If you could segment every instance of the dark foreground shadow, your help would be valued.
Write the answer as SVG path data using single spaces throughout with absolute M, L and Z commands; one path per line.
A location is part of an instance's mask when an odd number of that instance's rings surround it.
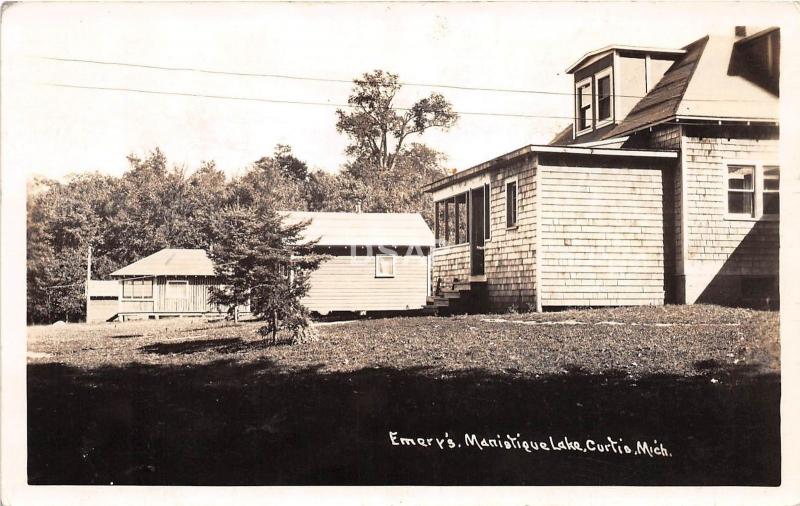
M 59 364 L 28 365 L 28 467 L 30 484 L 257 485 L 776 485 L 780 484 L 779 376 L 698 363 L 706 375 L 692 378 L 653 376 L 632 380 L 617 372 L 593 376 L 577 368 L 558 376 L 524 378 L 516 374 L 494 375 L 477 369 L 452 375 L 425 369 L 369 368 L 350 373 L 326 373 L 318 367 L 288 373 L 269 361 L 241 364 L 227 359 L 201 366 L 163 366 L 141 365 L 85 371 Z M 525 440 L 607 441 L 607 437 L 635 447 L 637 440 L 663 444 L 672 457 L 565 451 L 527 451 L 467 447 L 464 434 L 493 438 L 518 434 Z M 432 447 L 391 445 L 390 431 L 401 437 L 443 437 L 445 433 L 461 448 L 441 450 L 434 441 Z

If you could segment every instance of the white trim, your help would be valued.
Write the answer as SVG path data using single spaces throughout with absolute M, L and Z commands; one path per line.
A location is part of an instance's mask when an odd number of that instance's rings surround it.
M 619 143 L 623 143 L 628 140 L 629 136 L 623 136 L 621 137 L 617 137 L 605 139 L 597 141 L 578 143 L 574 144 L 573 147 L 602 147 L 607 145 Z M 613 149 L 612 147 L 608 149 Z
M 777 167 L 780 175 L 780 163 L 771 160 L 737 159 L 725 159 L 722 164 L 723 176 L 723 213 L 725 221 L 779 221 L 781 214 L 763 214 L 763 207 L 764 175 L 763 171 L 765 166 L 773 167 Z M 744 213 L 729 213 L 728 206 L 729 180 L 730 179 L 729 166 L 745 166 L 753 167 L 753 207 L 752 214 L 748 215 Z
M 585 54 L 571 66 L 567 68 L 565 72 L 570 74 L 588 58 L 612 51 L 623 51 L 644 53 L 666 55 L 677 55 L 675 56 L 686 54 L 686 49 L 675 49 L 648 47 L 644 47 L 620 45 L 610 45 L 587 53 Z
M 595 115 L 597 120 L 593 128 L 598 129 L 613 123 L 615 116 L 615 109 L 614 111 L 615 102 L 614 98 L 615 94 L 614 86 L 615 84 L 614 79 L 613 66 L 611 66 L 594 74 L 594 87 L 593 100 L 596 113 Z M 609 78 L 610 107 L 609 108 L 609 117 L 605 119 L 601 120 L 599 116 L 599 88 L 596 83 L 601 79 L 606 77 Z
M 594 87 L 593 76 L 590 76 L 575 83 L 574 108 L 574 115 L 575 119 L 574 124 L 574 128 L 575 138 L 586 133 L 591 132 L 594 128 Z M 588 83 L 589 89 L 590 103 L 589 105 L 588 126 L 580 131 L 578 128 L 580 107 L 579 106 L 579 97 L 582 96 L 579 90 L 587 85 Z
M 127 279 L 121 279 L 119 285 L 120 283 L 121 296 L 119 300 L 126 301 L 150 301 L 154 300 L 155 286 L 155 277 L 137 277 L 139 278 Z M 149 297 L 125 297 L 124 293 L 125 293 L 124 287 L 125 281 L 133 282 L 134 281 L 144 281 L 149 279 L 151 288 Z
M 490 182 L 490 174 L 479 174 L 471 178 L 459 182 L 451 186 L 432 192 L 432 199 L 435 201 L 439 201 L 470 190 L 482 185 Z
M 189 299 L 189 284 L 188 280 L 166 280 L 164 291 L 164 298 L 172 300 Z M 177 285 L 185 285 L 185 295 L 182 297 L 168 297 L 168 288 L 170 284 Z
M 536 227 L 534 239 L 535 256 L 534 279 L 536 286 L 536 312 L 542 312 L 542 298 L 543 293 L 541 280 L 543 279 L 543 266 L 544 266 L 542 250 L 543 245 L 542 238 L 542 184 L 544 173 L 537 157 L 535 165 L 535 174 L 534 178 L 535 186 L 534 202 L 536 217 Z
M 683 131 L 683 127 L 679 125 L 680 135 L 680 169 L 681 187 L 680 198 L 681 220 L 680 226 L 681 240 L 681 260 L 680 265 L 676 265 L 676 275 L 685 276 L 689 262 L 689 245 L 688 222 L 688 199 L 687 176 L 688 168 L 687 157 L 688 143 Z M 683 303 L 689 303 L 686 298 L 686 287 L 684 282 L 684 289 L 682 294 L 679 294 L 678 301 L 683 300 Z
M 518 181 L 518 176 L 514 176 L 505 179 L 503 185 L 504 192 L 503 196 L 504 202 L 504 215 L 503 217 L 506 230 L 516 230 L 519 223 L 519 211 L 520 189 Z M 508 225 L 508 185 L 513 183 L 515 186 L 515 200 L 514 204 L 515 208 L 515 221 L 513 225 Z
M 639 150 L 610 148 L 602 149 L 587 147 L 579 147 L 541 146 L 531 145 L 530 147 L 532 152 L 543 153 L 589 154 L 598 155 L 645 157 L 678 159 L 678 150 Z
M 375 257 L 375 278 L 395 278 L 396 272 L 396 255 L 390 255 L 376 254 Z M 380 258 L 387 258 L 385 257 L 392 258 L 392 263 L 391 274 L 385 274 L 379 272 Z

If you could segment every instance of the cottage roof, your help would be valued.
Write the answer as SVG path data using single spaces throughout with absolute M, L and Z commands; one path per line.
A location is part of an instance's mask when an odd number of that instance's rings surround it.
M 651 91 L 639 101 L 619 125 L 606 134 L 604 138 L 617 137 L 674 118 L 687 118 L 695 120 L 725 120 L 778 121 L 778 97 L 742 76 L 729 74 L 728 70 L 736 37 L 707 36 L 686 46 L 687 53 L 671 67 Z
M 584 63 L 594 61 L 614 52 L 623 52 L 629 54 L 635 54 L 643 56 L 648 55 L 660 57 L 672 58 L 686 53 L 686 49 L 659 48 L 638 46 L 618 45 L 610 45 L 605 47 L 589 52 L 584 55 L 564 72 L 569 74 L 573 73 L 580 67 L 584 66 Z
M 204 249 L 171 249 L 167 248 L 154 253 L 112 273 L 110 276 L 214 276 L 214 267 L 212 262 L 208 257 Z
M 302 233 L 303 240 L 319 240 L 317 244 L 323 246 L 373 246 L 384 245 L 433 247 L 434 243 L 433 234 L 419 213 L 364 213 L 342 212 L 315 212 L 283 211 L 286 220 L 291 223 L 311 220 Z

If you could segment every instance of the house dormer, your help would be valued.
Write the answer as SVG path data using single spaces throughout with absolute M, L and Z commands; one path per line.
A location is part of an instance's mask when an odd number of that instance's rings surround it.
M 609 46 L 586 54 L 565 71 L 574 76 L 574 112 L 573 137 L 577 142 L 590 141 L 609 131 L 617 124 L 621 122 L 639 100 L 647 94 L 677 59 L 687 52 L 683 49 L 665 49 L 623 46 Z

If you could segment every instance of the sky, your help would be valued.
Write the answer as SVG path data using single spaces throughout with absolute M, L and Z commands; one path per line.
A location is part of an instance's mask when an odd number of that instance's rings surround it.
M 1 162 L 4 169 L 57 178 L 86 170 L 118 175 L 128 167 L 126 155 L 144 156 L 158 145 L 171 163 L 195 171 L 203 161 L 212 160 L 230 176 L 242 173 L 251 162 L 271 153 L 276 143 L 287 144 L 313 168 L 335 171 L 345 162 L 346 137 L 336 132 L 335 104 L 346 104 L 354 77 L 378 68 L 398 74 L 402 82 L 565 93 L 559 94 L 497 92 L 405 85 L 397 99 L 397 106 L 407 106 L 436 90 L 453 104 L 462 114 L 456 126 L 447 131 L 430 131 L 416 139 L 446 154 L 448 168 L 464 169 L 528 144 L 545 143 L 571 122 L 571 78 L 564 70 L 588 51 L 612 44 L 679 48 L 709 33 L 729 34 L 737 24 L 769 26 L 798 13 L 791 4 L 761 3 L 586 3 L 91 3 L 35 3 L 6 5 L 2 19 L 0 58 Z M 341 80 L 334 82 L 207 73 L 52 60 L 48 58 L 70 59 Z M 259 99 L 243 100 L 175 95 L 162 93 L 206 95 Z M 154 93 L 77 88 L 71 86 L 141 90 Z M 319 103 L 324 105 L 267 102 L 263 100 Z

